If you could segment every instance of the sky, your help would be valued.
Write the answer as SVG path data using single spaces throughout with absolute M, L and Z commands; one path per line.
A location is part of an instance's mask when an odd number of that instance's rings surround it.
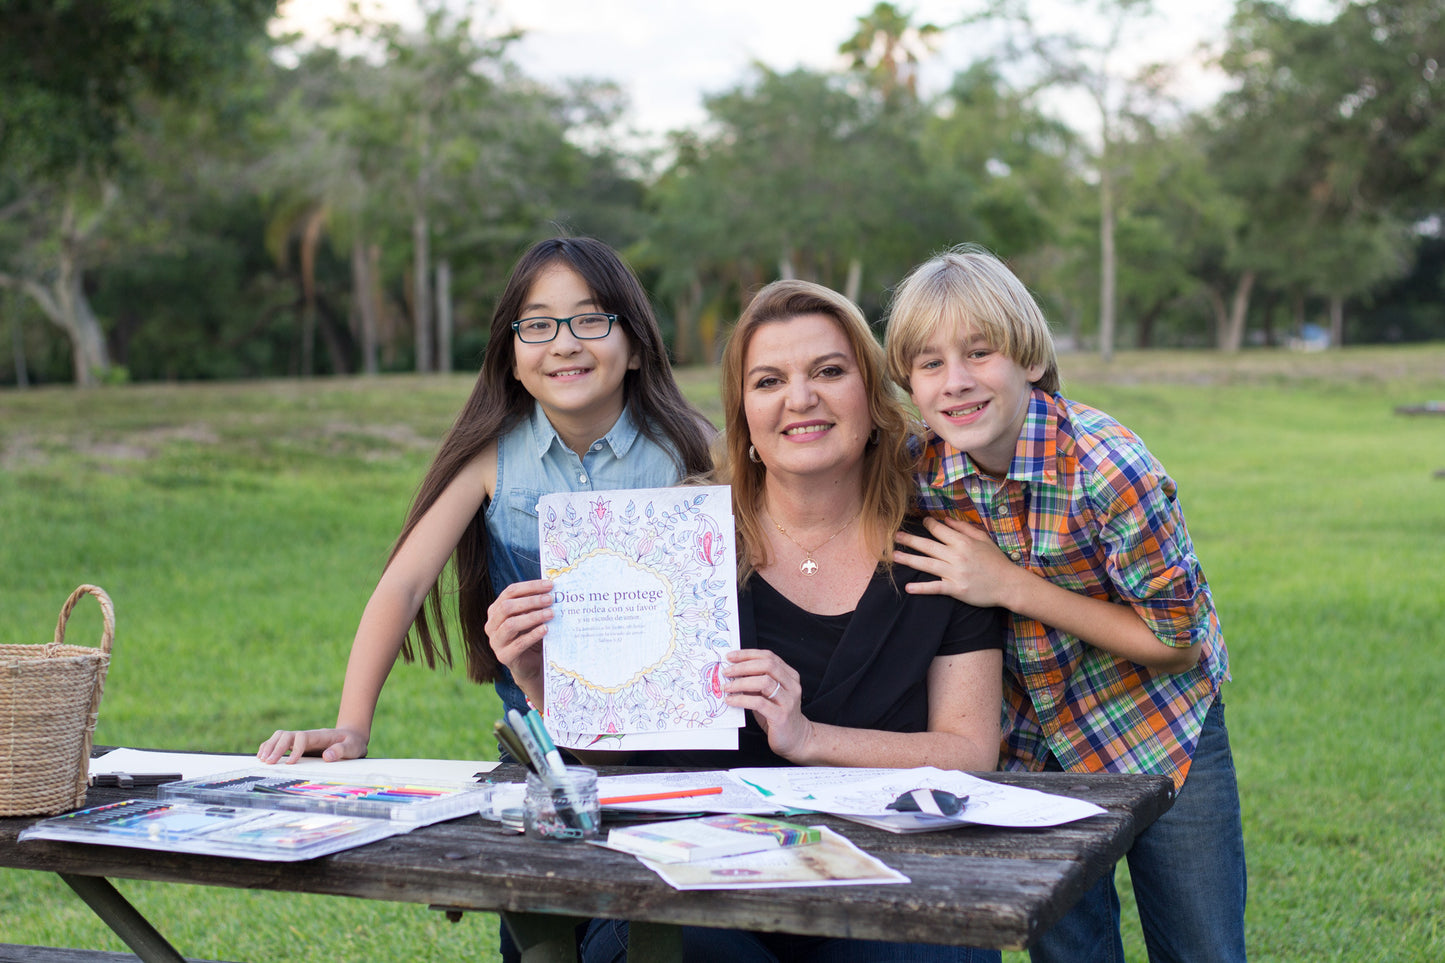
M 783 73 L 797 66 L 828 70 L 843 65 L 836 48 L 856 30 L 857 18 L 873 8 L 873 0 L 494 0 L 498 25 L 522 28 L 526 36 L 513 51 L 527 74 L 538 79 L 588 77 L 618 80 L 629 97 L 632 125 L 653 141 L 669 130 L 698 125 L 704 118 L 703 95 L 726 91 L 746 81 L 755 60 Z M 1222 82 L 1202 65 L 1194 52 L 1200 40 L 1220 37 L 1234 4 L 1229 0 L 1159 0 L 1158 7 L 1169 11 L 1134 38 L 1130 55 L 1141 63 L 1150 59 L 1182 63 L 1176 94 L 1190 107 L 1206 103 L 1219 93 Z M 920 75 L 924 93 L 943 89 L 952 75 L 992 48 L 981 28 L 950 29 Z M 327 22 L 344 14 L 349 0 L 282 0 L 281 25 L 313 35 L 325 34 Z M 963 11 L 981 4 L 944 0 L 899 0 L 897 5 L 917 22 L 949 26 Z M 419 23 L 415 0 L 363 0 L 365 8 L 402 23 Z M 1061 0 L 1042 0 L 1060 30 L 1079 18 L 1078 6 Z M 1302 16 L 1324 16 L 1329 0 L 1298 0 L 1288 5 Z M 1059 110 L 1073 109 L 1065 99 Z

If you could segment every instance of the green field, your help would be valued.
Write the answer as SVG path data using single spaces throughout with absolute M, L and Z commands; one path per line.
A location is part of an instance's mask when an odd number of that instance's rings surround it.
M 1400 416 L 1395 407 L 1445 399 L 1445 345 L 1318 354 L 1123 354 L 1108 366 L 1086 356 L 1063 359 L 1066 393 L 1107 410 L 1137 430 L 1173 474 L 1221 613 L 1235 677 L 1225 690 L 1241 789 L 1250 868 L 1249 945 L 1254 961 L 1445 960 L 1445 774 L 1429 753 L 1445 743 L 1445 476 L 1445 416 Z M 49 642 L 59 606 L 78 583 L 101 584 L 116 601 L 117 637 L 96 742 L 209 751 L 251 751 L 276 728 L 331 724 L 351 634 L 429 456 L 471 385 L 467 376 L 0 392 L 0 644 Z M 237 960 L 485 960 L 495 955 L 495 917 L 471 914 L 456 925 L 420 906 L 119 881 L 118 886 L 185 955 Z M 455 674 L 399 665 L 383 695 L 370 752 L 379 756 L 490 758 L 494 697 Z M 0 870 L 0 941 L 122 950 L 123 946 L 57 878 Z M 717 417 L 716 369 L 682 371 L 690 395 Z M 89 644 L 100 636 L 96 606 L 84 601 L 70 622 L 69 641 Z M 1145 959 L 1135 923 L 1125 928 L 1131 959 Z

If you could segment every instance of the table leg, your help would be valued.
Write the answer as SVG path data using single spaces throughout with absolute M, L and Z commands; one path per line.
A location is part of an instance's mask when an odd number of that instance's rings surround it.
M 628 963 L 679 963 L 683 958 L 681 926 L 633 921 L 629 923 L 628 954 Z
M 60 877 L 87 903 L 94 913 L 118 935 L 144 963 L 185 963 L 184 959 L 146 919 L 105 878 L 59 873 Z
M 500 911 L 498 915 L 509 930 L 520 951 L 523 963 L 575 963 L 577 955 L 575 930 L 577 925 L 585 921 L 581 918 L 548 914 Z

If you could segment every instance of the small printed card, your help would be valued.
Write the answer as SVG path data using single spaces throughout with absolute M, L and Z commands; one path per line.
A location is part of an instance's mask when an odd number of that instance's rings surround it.
M 813 845 L 788 847 L 705 861 L 666 863 L 645 859 L 641 861 L 673 888 L 682 890 L 754 889 L 811 886 L 871 885 L 909 883 L 909 877 L 888 866 L 876 857 L 863 851 L 842 835 L 822 827 L 822 841 Z
M 794 846 L 815 844 L 821 840 L 820 828 L 760 817 L 735 814 L 720 814 L 696 818 L 622 827 L 609 830 L 607 847 L 659 862 L 696 862 Z
M 542 574 L 554 582 L 553 620 L 548 624 L 544 663 L 546 723 L 558 744 L 576 748 L 635 749 L 735 748 L 745 713 L 724 703 L 722 688 L 725 652 L 739 648 L 735 542 L 730 489 L 725 485 L 548 494 L 538 504 Z

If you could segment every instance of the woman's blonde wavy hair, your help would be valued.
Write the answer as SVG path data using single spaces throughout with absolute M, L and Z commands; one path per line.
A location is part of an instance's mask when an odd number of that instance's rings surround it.
M 874 432 L 864 450 L 864 491 L 863 516 L 871 542 L 879 546 L 878 564 L 891 565 L 894 534 L 913 508 L 912 453 L 909 440 L 919 429 L 898 392 L 886 375 L 883 351 L 859 308 L 844 296 L 816 283 L 798 280 L 780 280 L 763 287 L 752 299 L 731 331 L 722 356 L 721 393 L 727 425 L 715 456 L 720 480 L 731 485 L 738 538 L 739 584 L 745 581 L 757 567 L 766 564 L 767 529 L 762 520 L 766 466 L 748 458 L 751 441 L 744 408 L 746 355 L 752 338 L 761 327 L 807 315 L 822 315 L 834 320 L 851 345 L 867 394 Z

